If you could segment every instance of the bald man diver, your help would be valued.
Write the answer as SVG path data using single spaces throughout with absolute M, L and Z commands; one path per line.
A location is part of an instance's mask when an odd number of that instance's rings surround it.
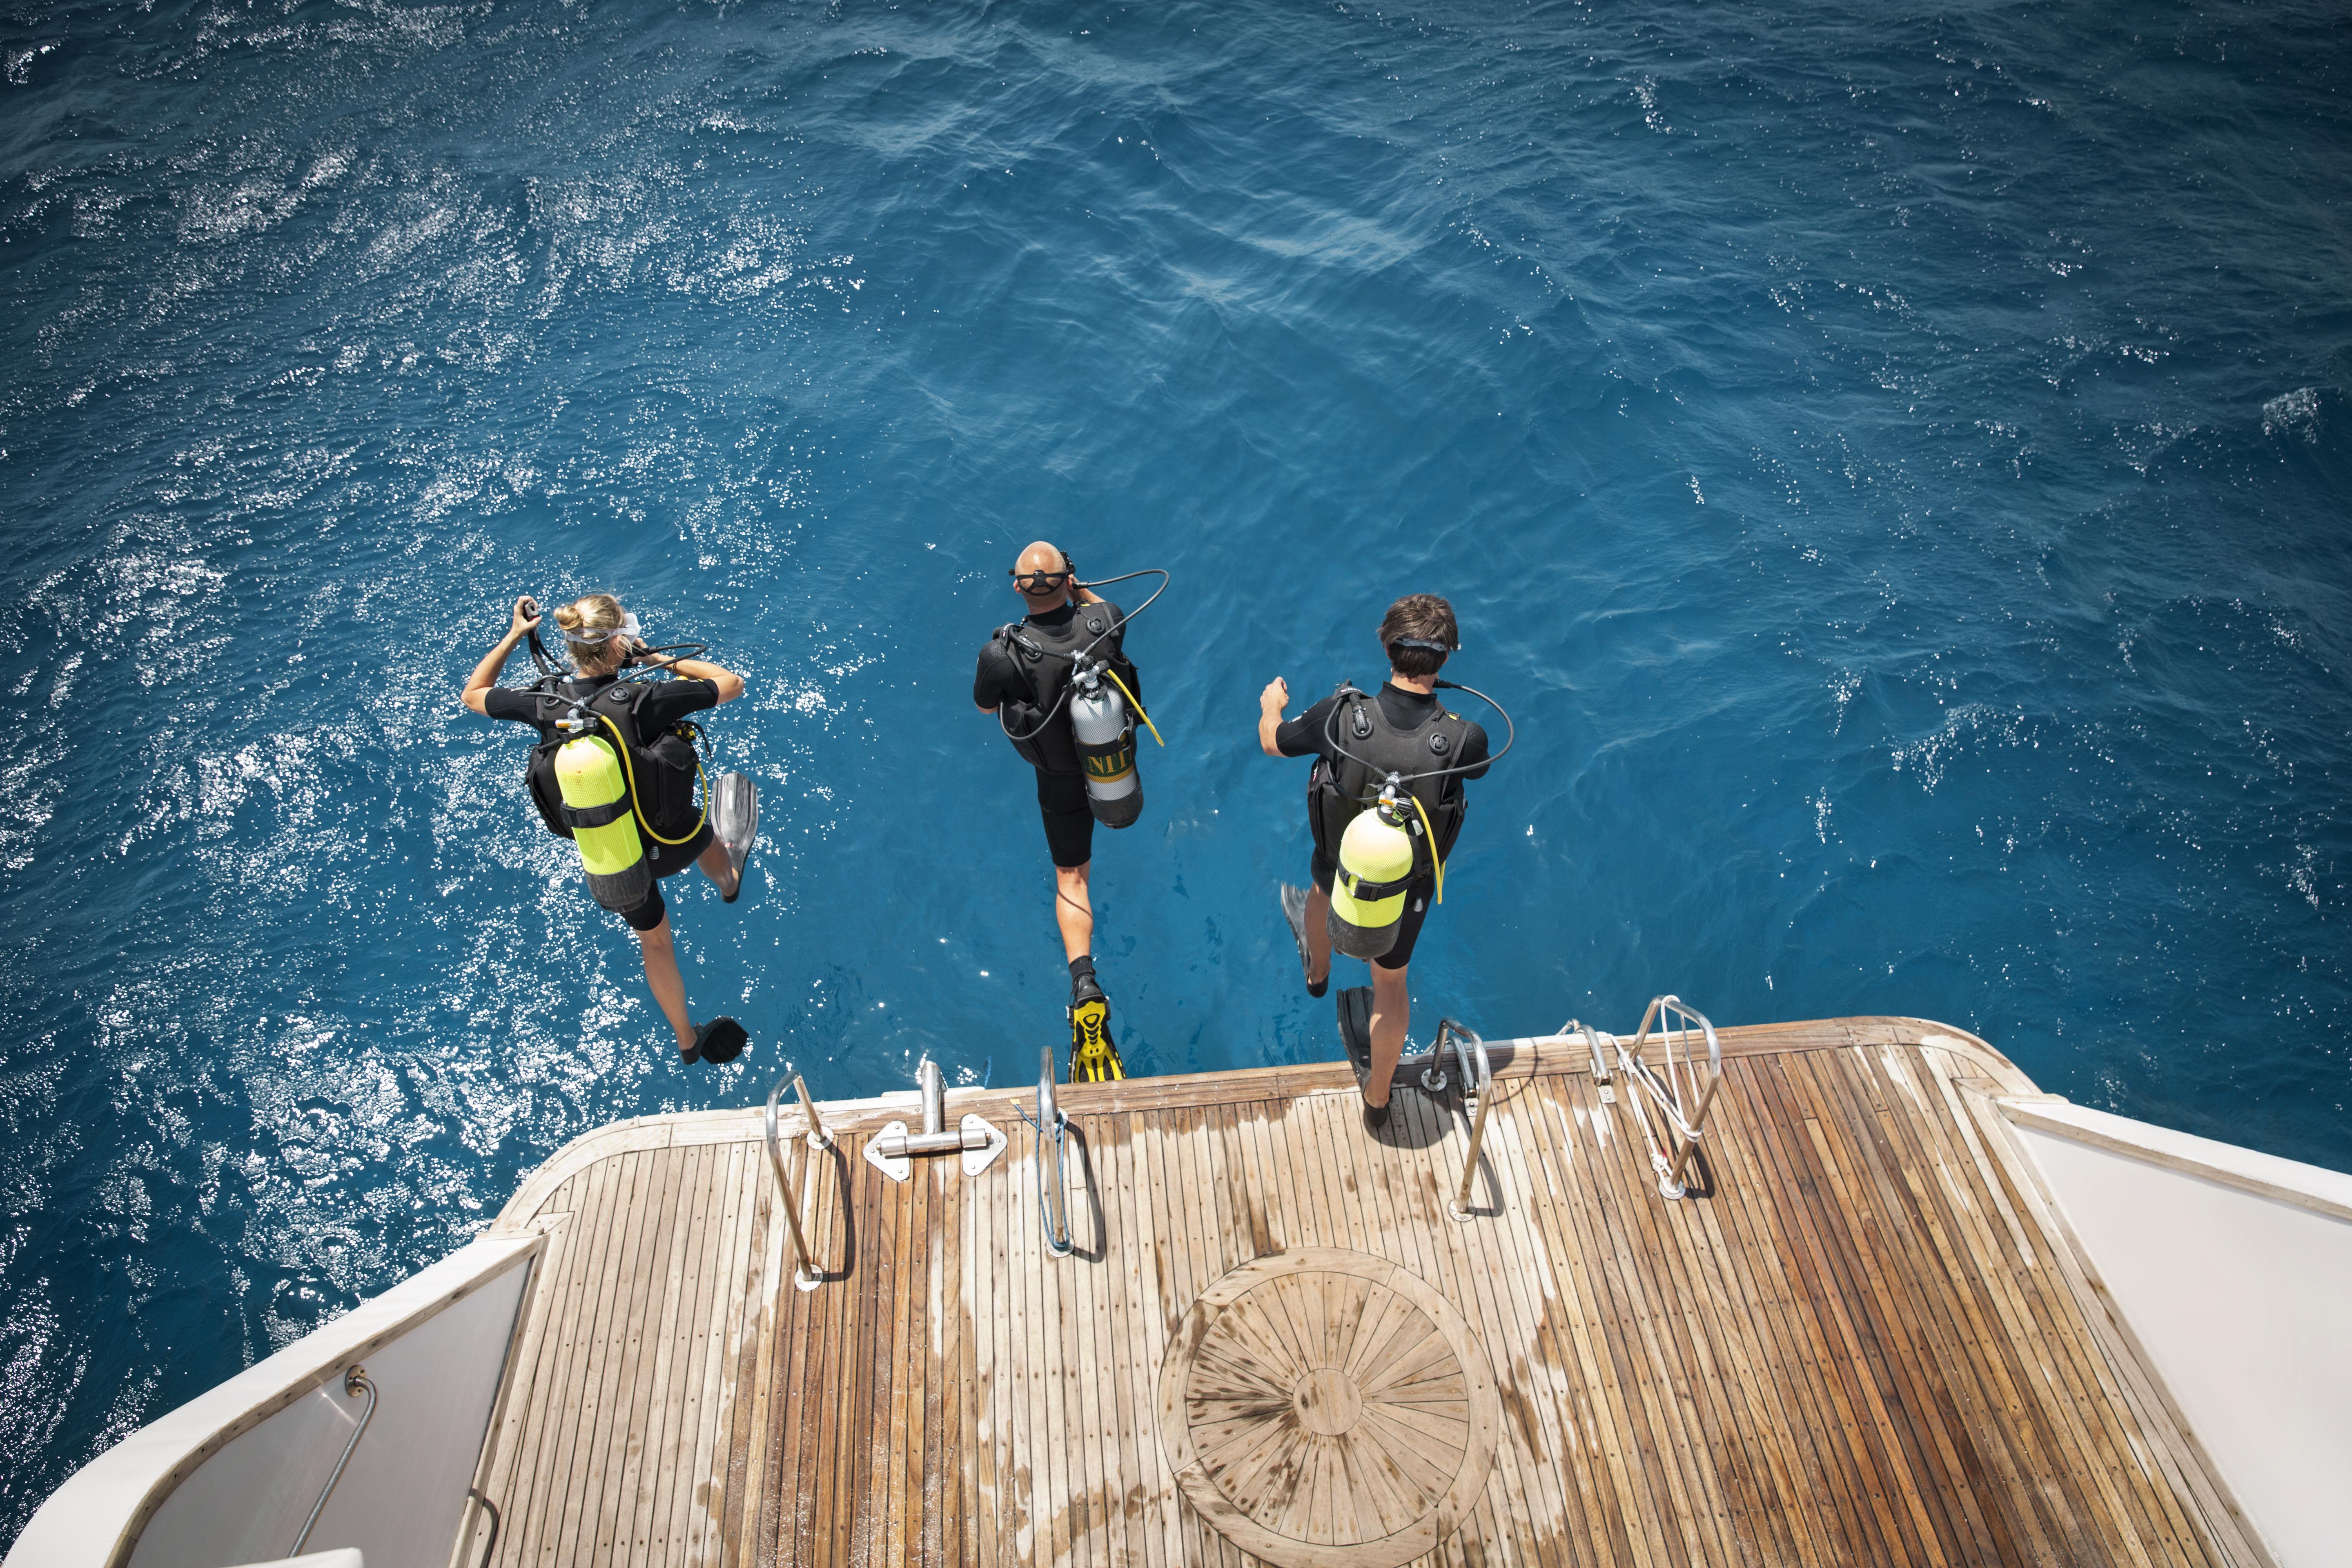
M 1087 887 L 1097 807 L 1090 804 L 1086 770 L 1072 725 L 1071 677 L 1079 659 L 1100 660 L 1130 700 L 1139 703 L 1139 680 L 1121 645 L 1126 616 L 1117 606 L 1078 584 L 1069 557 L 1053 543 L 1039 541 L 1023 549 L 1010 574 L 1027 611 L 1023 621 L 1001 627 L 979 654 L 973 693 L 977 709 L 994 717 L 1021 756 L 1035 769 L 1037 798 L 1055 879 L 1055 910 L 1069 968 L 1073 1079 L 1124 1077 L 1108 1026 L 1109 1002 L 1097 977 L 1091 951 L 1094 922 Z

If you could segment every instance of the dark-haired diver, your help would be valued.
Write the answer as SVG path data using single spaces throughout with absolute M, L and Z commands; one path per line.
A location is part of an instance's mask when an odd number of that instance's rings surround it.
M 1377 633 L 1391 665 L 1390 679 L 1372 696 L 1345 684 L 1295 720 L 1282 719 L 1289 689 L 1278 676 L 1263 690 L 1257 739 L 1268 756 L 1317 758 L 1309 776 L 1307 810 L 1314 846 L 1310 889 L 1285 886 L 1280 892 L 1310 995 L 1325 994 L 1333 948 L 1370 961 L 1372 978 L 1368 1018 L 1361 1016 L 1361 993 L 1341 993 L 1341 1029 L 1363 1077 L 1366 1124 L 1376 1129 L 1388 1119 L 1391 1081 L 1409 1024 L 1408 963 L 1433 899 L 1442 899 L 1444 867 L 1466 814 L 1463 782 L 1483 776 L 1491 762 L 1483 727 L 1447 710 L 1436 696 L 1439 670 L 1460 642 L 1451 605 L 1433 595 L 1408 595 L 1392 603 Z
M 1091 952 L 1093 927 L 1088 885 L 1094 825 L 1124 827 L 1138 819 L 1143 800 L 1135 762 L 1136 720 L 1142 715 L 1138 673 L 1122 648 L 1129 615 L 1077 581 L 1068 555 L 1042 540 L 1023 550 L 1011 573 L 1027 612 L 1023 621 L 1000 627 L 980 652 L 972 696 L 981 711 L 993 715 L 1017 752 L 1036 771 L 1036 793 L 1055 877 L 1055 913 L 1071 976 L 1072 1080 L 1124 1078 L 1124 1068 L 1108 1026 L 1109 1002 L 1097 977 Z
M 740 773 L 719 775 L 702 807 L 695 800 L 700 732 L 688 716 L 741 696 L 743 679 L 713 662 L 646 647 L 634 616 L 611 595 L 595 593 L 553 613 L 573 663 L 568 671 L 549 659 L 536 635 L 541 617 L 532 598 L 517 599 L 509 630 L 469 675 L 460 697 L 464 706 L 478 715 L 535 725 L 540 736 L 526 770 L 530 794 L 549 830 L 577 842 L 592 892 L 601 905 L 621 915 L 639 939 L 646 978 L 686 1062 L 732 1060 L 747 1043 L 741 1024 L 722 1016 L 697 1026 L 690 1019 L 659 880 L 698 864 L 731 904 L 740 892 L 742 868 L 757 829 L 756 791 Z M 500 689 L 494 684 L 509 658 L 528 638 L 541 675 L 529 689 Z

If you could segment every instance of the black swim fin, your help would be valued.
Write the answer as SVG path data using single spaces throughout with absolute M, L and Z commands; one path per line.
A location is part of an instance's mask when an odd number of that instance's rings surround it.
M 1370 1043 L 1370 1021 L 1373 994 L 1370 986 L 1342 989 L 1337 995 L 1338 1029 L 1349 1061 L 1361 1085 L 1369 1079 L 1371 1064 Z
M 1072 1032 L 1071 1058 L 1068 1079 L 1071 1082 L 1096 1082 L 1125 1079 L 1124 1065 L 1108 1028 L 1109 1003 L 1090 972 L 1075 983 L 1068 1015 Z
M 694 1052 L 685 1059 L 723 1064 L 733 1061 L 748 1046 L 748 1033 L 739 1022 L 731 1017 L 720 1016 L 697 1026 Z
M 1311 973 L 1311 960 L 1307 935 L 1306 919 L 1307 889 L 1285 884 L 1279 887 L 1278 894 L 1281 910 L 1296 943 L 1304 978 Z M 1328 965 L 1323 982 L 1306 981 L 1307 990 L 1310 997 L 1318 998 L 1325 994 L 1329 985 Z

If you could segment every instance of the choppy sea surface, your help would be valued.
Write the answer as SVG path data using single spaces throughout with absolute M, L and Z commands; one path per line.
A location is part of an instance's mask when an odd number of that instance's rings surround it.
M 1885 1011 L 1964 1025 L 2076 1100 L 2339 1168 L 2349 1166 L 2347 932 L 2352 672 L 2352 48 L 2336 5 L 1968 5 L 1914 18 L 1857 4 L 770 5 L 17 2 L 0 15 L 0 1542 L 64 1476 L 125 1433 L 459 1244 L 553 1148 L 616 1117 L 755 1102 L 787 1061 L 826 1097 L 902 1088 L 925 1053 L 958 1081 L 1020 1082 L 1062 1030 L 1066 984 L 1028 775 L 968 694 L 977 646 L 1017 609 L 1003 571 L 1032 537 L 1061 541 L 1089 574 L 1165 566 L 1175 584 L 1129 635 L 1167 749 L 1146 751 L 1144 821 L 1097 842 L 1097 952 L 1131 1070 L 1167 1072 L 1332 1058 L 1330 1004 L 1304 997 L 1274 889 L 1305 869 L 1301 768 L 1255 752 L 1255 693 L 1279 673 L 1299 699 L 1381 673 L 1371 626 L 1398 592 L 1443 592 L 1463 618 L 1458 675 L 1507 704 L 1518 747 L 1486 781 L 1412 972 L 1421 1032 L 1444 1009 L 1504 1036 L 1580 1017 L 1622 1030 L 1664 989 L 1729 1024 Z M 730 1068 L 678 1067 L 620 922 L 598 912 L 520 792 L 525 734 L 461 711 L 454 693 L 521 592 L 550 600 L 603 587 L 752 682 L 711 728 L 764 793 L 765 837 L 744 902 L 667 885 L 697 1014 L 734 1011 L 756 1044 Z

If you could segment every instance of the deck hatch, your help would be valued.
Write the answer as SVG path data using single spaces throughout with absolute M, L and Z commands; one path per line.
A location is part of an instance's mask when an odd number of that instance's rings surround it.
M 1213 1283 L 1182 1320 L 1161 1370 L 1160 1409 L 1161 1444 L 1186 1497 L 1220 1534 L 1256 1558 L 1288 1568 L 1315 1568 L 1339 1561 L 1366 1568 L 1391 1568 L 1424 1554 L 1453 1535 L 1484 1490 L 1495 1458 L 1496 1387 L 1469 1325 L 1434 1289 L 1397 1264 L 1360 1251 L 1311 1247 L 1246 1262 Z

